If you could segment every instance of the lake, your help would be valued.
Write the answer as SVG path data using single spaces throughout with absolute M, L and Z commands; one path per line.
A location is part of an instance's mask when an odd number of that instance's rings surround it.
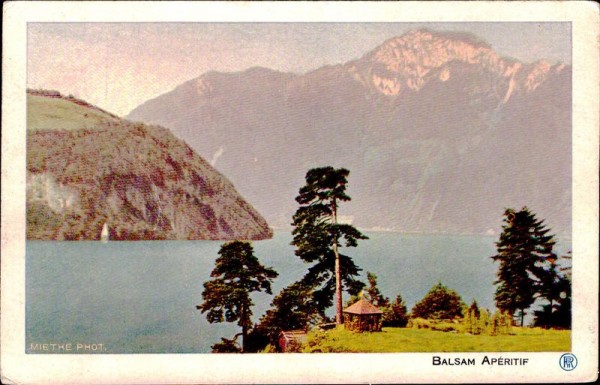
M 202 302 L 203 283 L 208 280 L 222 241 L 61 242 L 27 241 L 26 254 L 26 347 L 28 353 L 206 353 L 221 337 L 232 338 L 240 329 L 234 324 L 210 324 L 196 306 Z M 489 257 L 495 253 L 495 237 L 440 235 L 415 235 L 367 232 L 370 239 L 360 243 L 357 249 L 342 249 L 363 269 L 362 276 L 365 283 L 367 270 L 378 275 L 378 285 L 383 294 L 393 300 L 400 293 L 409 310 L 439 281 L 458 292 L 468 305 L 475 298 L 480 306 L 493 309 L 494 282 L 497 266 Z M 274 294 L 303 276 L 308 266 L 294 255 L 290 233 L 277 231 L 272 240 L 253 242 L 255 253 L 263 265 L 272 267 L 280 274 L 272 285 Z M 273 296 L 259 293 L 254 295 L 253 320 L 257 321 L 268 308 Z M 557 244 L 556 250 L 560 255 L 571 248 L 570 242 Z M 41 344 L 56 344 L 43 351 Z M 69 351 L 66 344 L 72 344 Z

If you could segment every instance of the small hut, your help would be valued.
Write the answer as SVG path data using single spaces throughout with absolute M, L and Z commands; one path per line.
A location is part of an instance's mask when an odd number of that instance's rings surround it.
M 361 298 L 360 300 L 344 310 L 344 325 L 347 330 L 362 332 L 366 331 L 370 332 L 377 331 L 381 331 L 381 320 L 383 312 L 372 304 L 364 299 Z
M 302 330 L 293 330 L 289 331 L 282 331 L 280 335 L 279 342 L 279 346 L 282 352 L 296 351 L 302 344 L 306 342 L 307 338 L 307 333 Z

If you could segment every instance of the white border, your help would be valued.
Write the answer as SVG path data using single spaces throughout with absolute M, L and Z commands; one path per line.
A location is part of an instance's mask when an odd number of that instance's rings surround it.
M 598 5 L 592 2 L 411 2 L 296 3 L 88 2 L 4 2 L 2 117 L 2 177 L 1 346 L 0 367 L 3 383 L 54 384 L 199 383 L 360 383 L 449 382 L 573 382 L 592 381 L 598 377 L 598 114 L 599 91 L 598 42 L 599 28 Z M 432 366 L 432 353 L 292 355 L 214 355 L 184 354 L 142 355 L 26 355 L 24 346 L 25 204 L 25 154 L 26 22 L 61 22 L 222 21 L 259 21 L 432 22 L 537 21 L 573 22 L 573 107 L 574 125 L 573 148 L 573 228 L 574 280 L 573 341 L 572 350 L 578 359 L 578 367 L 570 372 L 563 371 L 557 363 L 561 353 L 517 353 L 493 354 L 494 357 L 528 357 L 530 362 L 525 366 L 499 367 L 480 366 L 468 367 Z M 483 358 L 483 353 L 460 353 L 452 356 Z

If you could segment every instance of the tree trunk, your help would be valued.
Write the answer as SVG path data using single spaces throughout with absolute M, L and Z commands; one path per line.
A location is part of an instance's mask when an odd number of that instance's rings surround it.
M 521 317 L 520 326 L 523 327 L 524 321 L 524 309 L 521 309 Z
M 243 321 L 242 324 L 242 338 L 241 351 L 243 354 L 246 350 L 246 339 L 248 331 L 248 323 L 246 319 L 246 310 L 245 306 L 242 307 L 241 316 Z
M 335 257 L 335 266 L 336 288 L 336 324 L 340 326 L 343 322 L 342 303 L 342 291 L 341 274 L 340 261 L 338 249 L 338 240 L 337 233 L 333 242 L 333 249 Z M 337 210 L 336 201 L 334 197 L 331 207 L 332 209 L 333 223 L 335 227 L 337 224 Z

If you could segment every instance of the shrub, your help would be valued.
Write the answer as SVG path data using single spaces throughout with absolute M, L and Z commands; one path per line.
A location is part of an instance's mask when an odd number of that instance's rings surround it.
M 429 320 L 417 317 L 418 318 L 411 318 L 408 322 L 407 326 L 410 328 L 417 329 L 430 329 L 432 326 L 432 322 Z
M 492 330 L 488 330 L 490 335 L 505 335 L 511 333 L 512 325 L 512 316 L 508 312 L 504 312 L 496 311 L 492 317 L 490 324 Z
M 344 333 L 347 333 L 343 327 L 328 331 L 324 331 L 317 329 L 315 329 L 307 334 L 307 341 L 302 347 L 301 352 L 306 353 L 329 353 L 352 352 L 356 352 L 356 350 L 348 347 L 344 347 L 344 337 L 341 341 L 338 337 L 340 335 L 344 336 Z
M 324 321 L 319 315 L 315 304 L 311 301 L 310 294 L 314 288 L 302 282 L 295 282 L 282 290 L 275 297 L 271 303 L 271 307 L 261 318 L 259 323 L 256 328 L 266 335 L 270 344 L 277 345 L 281 331 L 286 330 L 307 330 L 310 326 L 315 325 Z
M 488 309 L 475 308 L 471 307 L 463 320 L 463 324 L 464 332 L 476 335 L 482 334 L 485 335 L 506 335 L 512 333 L 512 316 L 507 312 L 496 311 L 492 316 Z
M 463 308 L 465 306 L 460 296 L 453 290 L 449 289 L 440 282 L 436 285 L 432 287 L 425 297 L 418 303 L 414 307 L 412 311 L 413 316 L 418 318 L 435 319 L 450 319 L 461 318 L 463 315 Z
M 457 332 L 461 333 L 464 332 L 465 328 L 461 323 L 454 322 L 449 320 L 440 320 L 417 318 L 411 318 L 408 322 L 408 327 L 415 329 L 428 329 L 436 331 L 449 332 Z
M 259 352 L 260 353 L 276 353 L 278 352 L 277 348 L 273 345 L 272 344 L 268 344 L 264 349 Z
M 449 332 L 460 332 L 462 333 L 464 329 L 463 329 L 462 325 L 450 322 L 444 321 L 439 321 L 441 322 L 437 322 L 433 323 L 431 329 L 436 331 Z

